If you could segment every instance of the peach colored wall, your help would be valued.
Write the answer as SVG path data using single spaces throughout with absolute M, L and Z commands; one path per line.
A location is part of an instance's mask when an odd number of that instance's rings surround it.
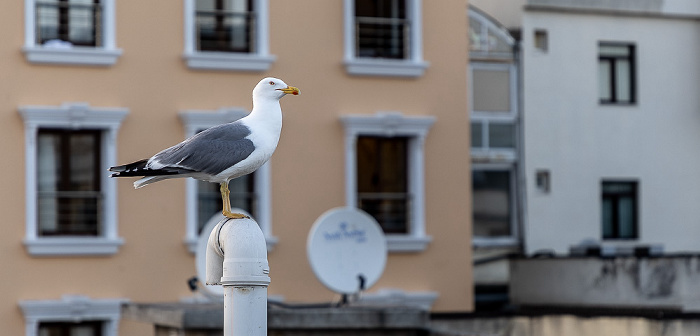
M 24 3 L 20 1 L 0 1 L 0 119 L 0 177 L 3 233 L 0 237 L 0 263 L 3 267 L 0 295 L 0 323 L 7 334 L 20 335 L 24 327 L 18 301 L 30 299 L 58 299 L 64 294 L 81 294 L 96 298 L 125 297 L 137 302 L 174 301 L 190 294 L 185 281 L 195 273 L 193 259 L 184 245 L 184 181 L 169 181 L 134 190 L 129 179 L 118 181 L 119 235 L 126 242 L 117 254 L 109 257 L 37 258 L 28 256 L 22 244 L 24 236 L 24 131 L 17 107 L 23 105 L 59 105 L 65 102 L 83 101 L 99 107 L 126 107 L 130 109 L 118 136 L 118 161 L 122 163 L 144 158 L 183 139 L 183 128 L 176 114 L 183 109 L 216 109 L 225 105 L 250 109 L 250 90 L 259 79 L 270 74 L 284 79 L 288 84 L 300 87 L 302 95 L 283 98 L 284 126 L 281 141 L 272 162 L 273 232 L 281 241 L 269 255 L 272 281 L 269 293 L 282 295 L 289 301 L 326 301 L 338 298 L 315 279 L 306 260 L 305 243 L 309 228 L 318 216 L 330 208 L 344 205 L 344 136 L 339 117 L 345 114 L 370 114 L 385 110 L 400 111 L 408 115 L 433 115 L 437 118 L 425 143 L 426 231 L 434 240 L 423 253 L 390 255 L 385 274 L 376 286 L 440 292 L 435 311 L 471 311 L 471 214 L 469 148 L 469 128 L 466 97 L 467 30 L 465 0 L 424 1 L 424 58 L 431 63 L 424 76 L 417 79 L 354 77 L 346 75 L 343 65 L 342 1 L 314 0 L 283 1 L 270 0 L 270 50 L 278 59 L 266 73 L 221 72 L 188 70 L 183 60 L 183 1 L 117 1 L 117 46 L 124 51 L 115 66 L 104 68 L 27 64 L 22 52 Z

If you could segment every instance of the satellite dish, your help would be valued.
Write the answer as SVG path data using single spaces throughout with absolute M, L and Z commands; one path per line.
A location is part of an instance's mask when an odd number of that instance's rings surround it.
M 225 218 L 220 212 L 211 217 L 203 228 L 197 240 L 197 243 L 195 251 L 195 260 L 196 274 L 201 283 L 204 283 L 206 278 L 206 251 L 208 242 L 211 232 L 217 224 Z M 222 285 L 205 285 L 197 287 L 202 289 L 202 294 L 211 299 L 216 300 L 223 300 L 224 294 L 224 290 Z M 250 217 L 250 214 L 238 208 L 233 208 L 232 212 L 237 213 L 241 213 Z
M 312 227 L 307 240 L 307 251 L 309 262 L 314 273 L 321 283 L 334 292 L 345 294 L 353 294 L 369 288 L 380 278 L 386 264 L 387 256 L 387 249 L 386 242 L 382 229 L 373 217 L 361 210 L 348 207 L 341 207 L 327 211 L 316 220 Z

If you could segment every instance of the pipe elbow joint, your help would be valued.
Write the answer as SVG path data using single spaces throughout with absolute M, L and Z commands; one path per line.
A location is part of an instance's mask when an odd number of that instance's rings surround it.
M 266 241 L 258 223 L 251 219 L 231 219 L 225 218 L 213 229 L 209 237 L 206 252 L 206 283 L 212 285 L 220 284 L 226 286 L 268 286 L 270 282 Z

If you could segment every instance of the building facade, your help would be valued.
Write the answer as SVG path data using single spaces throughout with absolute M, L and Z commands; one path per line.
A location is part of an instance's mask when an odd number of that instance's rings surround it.
M 278 2 L 265 0 L 233 1 L 182 0 L 165 3 L 25 0 L 0 4 L 3 41 L 0 66 L 1 152 L 5 156 L 2 178 L 6 232 L 0 240 L 5 265 L 13 271 L 4 273 L 5 290 L 0 290 L 0 323 L 9 335 L 36 335 L 52 332 L 79 332 L 83 335 L 152 335 L 153 326 L 121 319 L 120 306 L 126 302 L 169 302 L 198 300 L 186 284 L 195 273 L 193 253 L 201 227 L 218 215 L 216 188 L 195 181 L 171 180 L 134 191 L 131 180 L 110 180 L 107 167 L 148 157 L 207 127 L 240 118 L 251 110 L 251 89 L 262 77 L 275 76 L 301 89 L 301 96 L 283 98 L 284 124 L 280 144 L 270 163 L 250 177 L 231 182 L 232 204 L 256 217 L 267 239 L 271 274 L 270 296 L 285 302 L 328 302 L 339 298 L 316 281 L 306 259 L 306 238 L 311 225 L 324 211 L 341 206 L 356 206 L 375 216 L 387 235 L 389 257 L 384 275 L 366 296 L 377 298 L 389 292 L 411 302 L 416 296 L 437 312 L 472 310 L 470 164 L 466 66 L 467 52 L 465 1 L 443 1 L 439 4 L 418 0 L 368 1 L 359 0 Z
M 525 166 L 527 185 L 527 214 L 524 246 L 528 254 L 543 250 L 566 253 L 576 245 L 597 245 L 614 252 L 641 246 L 665 252 L 698 252 L 700 244 L 695 238 L 699 233 L 700 210 L 690 201 L 699 197 L 696 186 L 700 181 L 691 173 L 700 168 L 700 161 L 692 151 L 699 141 L 696 121 L 700 100 L 692 93 L 700 75 L 700 70 L 695 61 L 698 56 L 698 17 L 700 9 L 695 1 L 643 1 L 623 4 L 611 1 L 533 1 L 528 1 L 523 19 Z M 676 50 L 674 57 L 669 57 L 669 50 Z

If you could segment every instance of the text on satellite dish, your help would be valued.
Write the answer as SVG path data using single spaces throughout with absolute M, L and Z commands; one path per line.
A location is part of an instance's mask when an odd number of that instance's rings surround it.
M 324 237 L 326 241 L 354 240 L 358 243 L 364 243 L 367 239 L 365 230 L 361 230 L 353 228 L 349 228 L 348 222 L 341 222 L 338 226 L 338 230 L 330 232 L 324 232 Z

